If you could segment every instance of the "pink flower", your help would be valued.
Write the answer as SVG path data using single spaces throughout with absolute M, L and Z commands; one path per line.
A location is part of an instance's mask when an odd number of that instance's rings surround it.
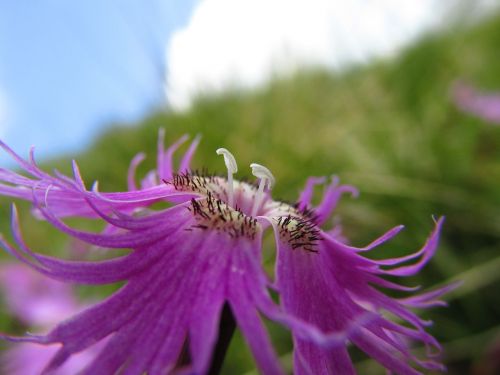
M 23 265 L 17 264 L 1 264 L 0 269 L 0 286 L 8 308 L 13 314 L 25 324 L 38 331 L 44 331 L 81 310 L 84 306 L 78 304 L 72 290 L 68 284 L 50 279 Z M 0 359 L 2 373 L 13 375 L 31 375 L 40 374 L 60 347 L 60 344 L 48 346 L 32 343 L 21 343 L 3 353 Z M 55 375 L 73 375 L 84 369 L 95 357 L 101 343 L 91 348 L 75 355 L 56 371 Z
M 454 103 L 463 111 L 474 115 L 488 122 L 500 124 L 500 95 L 496 93 L 484 93 L 478 92 L 474 87 L 458 81 L 453 87 L 452 91 Z
M 408 309 L 442 304 L 437 298 L 452 287 L 396 300 L 387 296 L 377 288 L 391 288 L 410 293 L 414 290 L 387 281 L 383 275 L 408 276 L 417 273 L 434 255 L 443 218 L 438 220 L 435 229 L 421 250 L 405 257 L 375 261 L 361 255 L 393 237 L 402 227 L 396 227 L 364 248 L 355 248 L 337 240 L 338 231 L 324 231 L 321 227 L 330 216 L 342 193 L 357 194 L 353 187 L 338 184 L 336 179 L 328 184 L 322 202 L 316 208 L 310 204 L 315 184 L 324 184 L 324 179 L 310 178 L 296 205 L 291 205 L 274 200 L 270 193 L 275 181 L 271 172 L 261 165 L 251 164 L 252 173 L 259 179 L 257 186 L 232 179 L 238 168 L 232 154 L 225 149 L 216 150 L 224 159 L 227 169 L 227 177 L 190 172 L 190 161 L 199 139 L 191 144 L 175 172 L 171 156 L 185 139 L 165 150 L 160 136 L 156 170 L 150 172 L 137 189 L 133 172 L 143 156 L 134 157 L 128 177 L 129 191 L 102 194 L 96 187 L 88 191 L 74 162 L 73 177 L 46 174 L 37 167 L 32 154 L 29 162 L 23 160 L 7 147 L 2 145 L 31 177 L 25 177 L 11 171 L 0 171 L 0 193 L 32 201 L 37 214 L 68 235 L 103 248 L 130 248 L 130 254 L 110 260 L 95 262 L 73 262 L 39 254 L 31 250 L 23 241 L 15 208 L 12 217 L 12 228 L 16 247 L 2 240 L 3 247 L 14 256 L 46 276 L 64 281 L 97 285 L 125 281 L 125 285 L 110 297 L 61 323 L 47 334 L 17 338 L 5 336 L 8 340 L 63 345 L 46 368 L 47 372 L 57 368 L 77 353 L 106 338 L 108 342 L 91 364 L 84 370 L 83 374 L 151 374 L 176 372 L 206 374 L 209 370 L 218 338 L 221 315 L 224 306 L 229 306 L 263 374 L 283 374 L 260 314 L 289 327 L 295 342 L 295 374 L 345 374 L 354 372 L 346 347 L 350 341 L 392 371 L 404 374 L 419 373 L 413 368 L 442 369 L 441 365 L 429 359 L 419 360 L 409 351 L 408 338 L 438 349 L 440 345 L 425 330 L 426 324 Z M 276 283 L 271 282 L 261 266 L 262 235 L 269 227 L 274 229 L 278 251 Z M 69 227 L 61 218 L 70 216 L 82 216 L 106 222 L 108 226 L 103 233 L 89 233 Z M 391 312 L 407 324 L 396 323 L 383 316 L 382 311 Z M 278 306 L 269 295 L 269 287 L 275 288 L 282 300 Z M 173 205 L 165 209 L 152 209 L 152 203 L 168 201 Z M 188 361 L 181 354 L 185 345 L 188 349 Z
M 58 281 L 52 280 L 29 268 L 23 265 L 10 263 L 0 265 L 0 286 L 3 292 L 4 298 L 10 311 L 25 324 L 38 327 L 46 327 L 59 322 L 60 320 L 68 317 L 78 309 L 78 304 L 69 285 Z

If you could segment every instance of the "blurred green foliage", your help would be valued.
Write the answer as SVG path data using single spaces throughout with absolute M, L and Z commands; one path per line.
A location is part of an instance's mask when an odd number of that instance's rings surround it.
M 102 191 L 124 189 L 128 162 L 138 151 L 146 151 L 149 157 L 139 169 L 139 176 L 154 166 L 158 128 L 165 127 L 169 143 L 185 133 L 202 135 L 203 139 L 194 161 L 194 166 L 224 172 L 223 163 L 215 153 L 216 148 L 225 147 L 232 151 L 240 164 L 240 177 L 251 172 L 244 166 L 256 161 L 269 167 L 278 180 L 273 195 L 294 202 L 307 176 L 337 174 L 342 182 L 357 186 L 361 194 L 359 200 L 344 199 L 337 210 L 346 234 L 356 246 L 365 244 L 390 227 L 403 223 L 408 229 L 372 256 L 381 257 L 407 253 L 421 246 L 432 227 L 431 215 L 446 215 L 446 221 L 438 254 L 428 267 L 408 283 L 429 287 L 458 278 L 464 279 L 465 285 L 449 297 L 451 307 L 422 313 L 437 323 L 430 330 L 444 345 L 444 358 L 451 374 L 478 373 L 489 365 L 488 350 L 500 344 L 500 243 L 500 128 L 459 112 L 450 101 L 450 88 L 455 80 L 464 79 L 486 89 L 500 90 L 500 16 L 494 16 L 478 24 L 453 27 L 425 37 L 408 48 L 396 60 L 376 62 L 340 73 L 317 69 L 302 71 L 289 78 L 277 78 L 265 87 L 250 91 L 233 90 L 217 96 L 200 96 L 188 112 L 156 112 L 136 126 L 117 125 L 108 130 L 84 153 L 50 161 L 44 164 L 69 173 L 69 158 L 76 158 L 86 181 L 99 180 Z M 24 206 L 21 215 L 28 241 L 41 251 L 62 251 L 65 239 L 43 224 L 34 225 Z M 233 341 L 225 368 L 226 375 L 251 371 L 254 363 L 238 334 Z M 287 332 L 274 327 L 274 339 L 290 367 L 290 343 Z M 383 373 L 374 363 L 355 353 L 362 374 Z M 8 206 L 1 203 L 2 231 L 7 232 Z M 2 329 L 10 324 L 1 312 Z

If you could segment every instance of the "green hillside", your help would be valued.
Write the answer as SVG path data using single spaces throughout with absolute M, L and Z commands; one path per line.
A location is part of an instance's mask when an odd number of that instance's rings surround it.
M 451 374 L 467 373 L 489 365 L 487 353 L 495 343 L 500 346 L 500 151 L 500 128 L 459 112 L 450 101 L 450 87 L 457 78 L 464 79 L 485 89 L 500 90 L 500 16 L 495 16 L 477 25 L 453 28 L 424 38 L 410 47 L 394 61 L 382 61 L 340 73 L 317 69 L 299 72 L 292 77 L 275 80 L 263 88 L 251 91 L 230 91 L 216 97 L 199 97 L 188 113 L 157 112 L 135 126 L 117 124 L 100 137 L 88 151 L 46 163 L 47 167 L 70 171 L 69 158 L 76 158 L 87 182 L 99 180 L 101 191 L 124 189 L 129 160 L 139 151 L 146 151 L 148 158 L 138 173 L 143 173 L 154 165 L 158 128 L 165 127 L 168 143 L 185 133 L 204 136 L 193 165 L 224 173 L 224 165 L 214 149 L 224 146 L 234 153 L 239 163 L 239 177 L 251 175 L 248 165 L 254 161 L 267 166 L 277 178 L 274 196 L 294 201 L 307 176 L 338 175 L 342 182 L 357 186 L 361 193 L 357 201 L 346 197 L 337 210 L 345 232 L 355 246 L 365 244 L 390 227 L 403 223 L 407 229 L 375 256 L 403 254 L 419 248 L 432 228 L 431 215 L 446 215 L 446 221 L 440 248 L 433 262 L 412 283 L 429 287 L 459 277 L 465 280 L 464 286 L 450 296 L 450 307 L 423 313 L 437 322 L 431 331 L 445 346 L 445 358 Z M 34 226 L 27 213 L 22 213 L 24 232 L 36 249 L 61 252 L 66 239 L 56 235 L 45 226 Z M 227 374 L 238 374 L 253 369 L 252 361 L 238 334 L 234 340 L 225 370 Z M 289 365 L 289 343 L 286 332 L 274 327 L 278 347 Z M 354 352 L 353 358 L 360 358 L 360 374 L 383 373 L 378 367 Z M 6 231 L 7 205 L 1 200 L 2 232 Z M 5 318 L 1 328 L 9 327 L 12 323 Z M 96 293 L 95 288 L 85 288 L 84 293 Z

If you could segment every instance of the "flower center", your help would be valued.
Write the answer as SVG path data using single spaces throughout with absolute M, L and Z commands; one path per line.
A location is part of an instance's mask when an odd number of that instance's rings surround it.
M 317 244 L 319 240 L 321 240 L 320 232 L 315 223 L 309 219 L 298 216 L 289 215 L 285 217 L 281 216 L 273 219 L 277 222 L 278 229 L 281 239 L 288 242 L 293 249 L 300 248 L 309 252 L 318 253 Z
M 253 175 L 259 178 L 259 185 L 256 193 L 253 193 L 254 189 L 253 188 L 251 200 L 253 201 L 250 213 L 250 217 L 255 217 L 262 205 L 265 195 L 264 190 L 267 184 L 267 189 L 270 190 L 275 182 L 275 178 L 268 168 L 256 163 L 252 163 L 250 166 Z M 226 148 L 220 148 L 216 150 L 217 155 L 222 155 L 227 169 L 227 202 L 231 207 L 235 207 L 233 174 L 238 170 L 236 161 L 233 155 Z
M 275 182 L 275 178 L 269 169 L 257 163 L 249 164 L 253 175 L 258 178 L 258 187 L 233 179 L 233 175 L 238 171 L 237 163 L 233 155 L 226 148 L 218 148 L 216 154 L 223 156 L 227 171 L 227 178 L 191 173 L 175 174 L 171 183 L 178 191 L 189 191 L 200 194 L 202 198 L 192 199 L 189 209 L 194 215 L 196 223 L 186 230 L 202 230 L 209 229 L 223 232 L 234 238 L 245 236 L 253 239 L 260 226 L 255 216 L 267 216 L 276 222 L 280 237 L 289 243 L 293 250 L 300 248 L 309 252 L 317 252 L 317 243 L 321 238 L 319 230 L 315 223 L 314 212 L 306 209 L 302 210 L 296 205 L 291 205 L 270 199 L 268 194 Z
M 207 229 L 214 230 L 226 233 L 233 238 L 238 238 L 243 236 L 254 239 L 257 232 L 260 227 L 256 219 L 248 216 L 239 210 L 234 209 L 221 200 L 213 197 L 210 193 L 205 199 L 197 200 L 193 198 L 191 201 L 191 205 L 188 209 L 192 211 L 197 223 L 186 229 L 190 231 L 196 229 L 206 230 Z

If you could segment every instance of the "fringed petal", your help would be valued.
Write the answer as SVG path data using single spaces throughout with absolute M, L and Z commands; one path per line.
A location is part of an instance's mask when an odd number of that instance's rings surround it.
M 191 168 L 190 166 L 192 158 L 201 140 L 201 136 L 197 135 L 195 138 L 192 142 L 181 161 L 178 171 L 178 173 L 184 173 L 189 172 Z
M 27 375 L 40 374 L 46 365 L 55 354 L 59 348 L 57 345 L 47 346 L 32 344 L 17 344 L 15 347 L 3 353 L 3 357 L 0 363 L 0 370 L 2 374 Z M 99 348 L 92 349 L 77 354 L 57 371 L 57 375 L 72 375 L 79 374 L 84 367 L 92 358 Z
M 438 244 L 441 228 L 444 221 L 444 217 L 440 217 L 436 223 L 435 228 L 420 251 L 412 255 L 388 261 L 385 262 L 385 264 L 395 264 L 409 260 L 419 256 L 421 256 L 420 260 L 416 263 L 411 265 L 398 267 L 399 268 L 393 268 L 389 270 L 384 270 L 383 273 L 387 275 L 398 276 L 412 276 L 419 272 L 428 262 L 434 255 Z M 383 261 L 379 261 L 378 264 L 384 265 Z
M 157 177 L 161 177 L 168 174 L 168 169 L 172 170 L 171 164 L 170 166 L 166 166 L 165 163 L 164 153 L 165 133 L 165 129 L 163 128 L 159 128 L 158 134 L 157 147 L 157 168 L 156 173 Z
M 261 320 L 257 314 L 256 309 L 246 300 L 240 296 L 234 296 L 230 300 L 231 309 L 235 315 L 238 324 L 250 348 L 259 368 L 263 374 L 272 375 L 284 374 L 279 364 L 278 358 L 274 350 L 268 334 L 265 329 Z
M 178 148 L 184 143 L 186 142 L 189 137 L 186 135 L 184 135 L 164 152 L 162 152 L 163 148 L 163 141 L 162 137 L 159 137 L 159 144 L 162 144 L 161 149 L 159 145 L 158 155 L 158 168 L 157 172 L 160 180 L 164 179 L 169 180 L 173 178 L 174 169 L 173 164 L 173 155 Z
M 260 242 L 245 240 L 235 246 L 231 254 L 230 272 L 228 276 L 228 285 L 229 285 L 227 298 L 237 323 L 241 330 L 247 342 L 261 372 L 267 375 L 284 374 L 267 332 L 265 329 L 254 304 L 251 293 L 246 284 L 249 280 L 254 280 L 258 286 L 259 280 L 255 280 L 255 275 L 253 271 L 246 268 L 245 260 L 247 256 L 260 250 Z
M 302 340 L 296 340 L 294 346 L 294 375 L 329 375 L 333 374 L 346 375 L 356 375 L 354 367 L 344 343 L 343 347 L 329 348 L 323 348 L 314 343 Z
M 374 240 L 369 244 L 363 247 L 359 248 L 351 246 L 339 241 L 335 238 L 328 234 L 323 232 L 323 239 L 331 243 L 335 246 L 341 246 L 351 251 L 356 252 L 367 252 L 376 248 L 380 245 L 388 241 L 397 235 L 404 227 L 403 225 L 400 225 L 392 228 L 382 235 Z
M 313 196 L 314 188 L 317 185 L 322 184 L 326 181 L 326 177 L 309 177 L 306 182 L 306 185 L 304 189 L 301 193 L 298 200 L 298 209 L 302 211 L 308 208 L 311 202 Z
M 407 292 L 413 292 L 418 290 L 422 287 L 418 286 L 411 287 L 403 285 L 398 284 L 384 279 L 375 275 L 366 273 L 365 278 L 367 282 L 383 288 Z
M 193 371 L 197 374 L 203 374 L 207 372 L 217 339 L 220 319 L 222 308 L 220 301 L 224 299 L 222 288 L 218 291 L 213 290 L 208 296 L 213 296 L 213 299 L 204 297 L 205 304 L 196 305 L 193 310 L 194 312 L 190 326 L 189 339 L 191 357 L 193 361 L 192 366 Z
M 147 172 L 145 176 L 141 181 L 141 188 L 144 189 L 148 189 L 157 186 L 161 181 L 160 182 L 158 178 L 157 171 L 155 170 L 150 170 L 152 171 Z
M 48 222 L 61 231 L 88 243 L 103 247 L 116 248 L 141 248 L 153 243 L 165 236 L 171 226 L 183 221 L 179 215 L 175 216 L 164 215 L 165 221 L 157 221 L 158 225 L 145 228 L 146 229 L 132 231 L 121 234 L 97 234 L 78 230 L 71 228 L 45 208 L 39 207 L 39 210 Z M 173 209 L 182 212 L 182 206 L 178 206 Z M 187 213 L 189 211 L 183 210 Z
M 1 168 L 0 169 L 0 180 L 7 183 L 20 186 L 31 187 L 33 184 L 33 180 L 24 176 L 20 175 L 15 172 Z
M 137 187 L 135 180 L 136 172 L 138 167 L 146 157 L 144 153 L 141 152 L 134 156 L 134 157 L 131 161 L 128 171 L 127 176 L 127 183 L 128 189 L 129 191 L 133 191 L 138 190 Z
M 91 368 L 103 368 L 110 369 L 117 362 L 115 351 L 121 347 L 123 352 L 131 342 L 116 347 L 116 343 L 128 340 L 128 337 L 137 338 L 139 324 L 154 324 L 157 320 L 162 307 L 179 288 L 183 281 L 182 278 L 172 276 L 192 263 L 193 258 L 182 256 L 172 258 L 173 249 L 159 242 L 158 246 L 163 256 L 151 266 L 147 272 L 133 276 L 125 286 L 106 300 L 82 312 L 70 320 L 59 325 L 45 337 L 51 342 L 63 342 L 63 347 L 59 355 L 55 357 L 48 368 L 55 368 L 62 363 L 70 355 L 81 350 L 111 334 L 116 332 L 107 346 L 95 362 L 101 365 L 91 364 Z M 192 246 L 197 246 L 198 242 L 178 243 L 177 251 L 189 251 Z M 99 373 L 91 371 L 87 373 Z
M 66 261 L 33 252 L 25 243 L 23 240 L 17 217 L 17 213 L 14 206 L 12 218 L 12 227 L 14 239 L 23 253 L 37 260 L 38 264 L 32 262 L 27 259 L 23 262 L 45 275 L 59 280 L 91 284 L 103 284 L 121 281 L 141 270 L 155 260 L 155 254 L 151 254 L 147 256 L 140 252 L 134 252 L 128 255 L 110 260 L 95 262 Z M 20 255 L 14 248 L 8 245 L 9 252 L 14 252 Z
M 397 299 L 402 304 L 412 307 L 419 308 L 427 308 L 439 306 L 445 306 L 448 304 L 444 301 L 439 300 L 440 297 L 452 291 L 461 285 L 462 283 L 461 281 L 457 281 L 444 286 L 431 291 L 410 297 Z
M 146 216 L 135 216 L 115 210 L 111 205 L 107 204 L 112 207 L 107 209 L 103 209 L 104 204 L 98 205 L 91 199 L 86 198 L 88 205 L 94 210 L 96 214 L 109 224 L 116 228 L 119 228 L 129 230 L 138 230 L 150 228 L 156 225 L 160 222 L 164 222 L 169 217 L 175 216 L 179 212 L 187 209 L 187 205 L 178 205 L 159 213 L 153 212 Z M 112 212 L 115 217 L 108 215 L 108 212 Z
M 295 351 L 295 370 L 299 373 L 321 373 L 310 353 L 315 352 L 315 358 L 328 358 L 328 352 L 342 348 L 350 341 L 392 371 L 399 371 L 405 374 L 418 374 L 409 363 L 428 369 L 442 369 L 441 365 L 431 360 L 422 360 L 412 355 L 404 338 L 410 338 L 422 342 L 428 347 L 440 348 L 436 340 L 424 331 L 424 327 L 427 323 L 405 308 L 403 304 L 373 288 L 370 284 L 412 292 L 412 288 L 402 287 L 379 277 L 379 262 L 362 257 L 359 250 L 341 243 L 322 233 L 316 252 L 309 252 L 299 248 L 292 248 L 283 235 L 279 236 L 279 229 L 273 223 L 278 250 L 278 259 L 276 271 L 278 288 L 285 311 L 319 328 L 322 335 L 305 334 L 296 326 L 290 325 L 296 342 Z M 436 224 L 436 228 L 422 249 L 415 254 L 380 263 L 395 264 L 421 257 L 416 267 L 421 267 L 435 251 L 439 231 L 442 223 L 442 218 Z M 392 323 L 380 314 L 383 309 L 391 313 L 416 327 L 412 329 Z M 403 228 L 397 226 L 364 248 L 371 249 L 393 237 Z M 440 293 L 433 293 L 408 302 L 417 304 L 434 298 Z M 349 367 L 342 370 L 349 374 Z
M 8 146 L 4 142 L 0 140 L 0 147 L 6 151 L 18 164 L 21 168 L 33 176 L 42 179 L 48 176 L 33 164 L 31 164 L 25 160 L 16 153 Z M 30 151 L 30 155 L 33 155 L 33 146 Z
M 387 343 L 383 340 L 378 338 L 366 330 L 365 332 L 353 335 L 351 340 L 354 344 L 381 364 L 388 370 L 401 375 L 422 375 L 422 373 L 409 366 L 406 362 L 398 357 Z
M 0 147 L 4 148 L 18 163 L 24 171 L 30 174 L 32 179 L 4 169 L 0 169 L 0 194 L 35 202 L 47 202 L 55 216 L 61 217 L 78 216 L 97 218 L 96 212 L 88 204 L 86 200 L 92 200 L 95 205 L 100 205 L 101 210 L 113 203 L 114 210 L 131 210 L 149 205 L 160 200 L 164 200 L 170 197 L 176 202 L 189 200 L 195 194 L 191 194 L 179 192 L 171 185 L 160 183 L 150 184 L 144 189 L 136 190 L 133 174 L 142 156 L 138 156 L 132 161 L 128 179 L 129 185 L 135 188 L 127 192 L 97 193 L 91 194 L 87 191 L 76 162 L 72 161 L 73 179 L 56 171 L 54 177 L 39 169 L 35 162 L 32 149 L 30 156 L 30 162 L 24 160 L 4 144 L 0 142 Z M 175 149 L 174 144 L 164 156 L 169 179 L 172 177 L 171 157 Z M 193 153 L 197 143 L 193 142 L 189 152 Z M 108 204 L 101 208 L 102 202 L 107 200 Z M 190 158 L 189 153 L 185 162 Z
M 318 224 L 319 225 L 323 224 L 328 218 L 332 212 L 335 208 L 339 200 L 344 193 L 350 193 L 354 197 L 358 197 L 358 191 L 355 187 L 348 185 L 344 185 L 338 186 L 339 180 L 337 176 L 333 176 L 331 184 L 327 188 L 322 201 L 319 206 L 315 210 L 316 217 L 315 219 Z
M 50 276 L 50 272 L 46 269 L 38 264 L 29 259 L 26 258 L 19 250 L 14 247 L 8 242 L 0 234 L 0 246 L 7 252 L 18 260 L 24 264 L 46 276 Z
M 229 260 L 225 255 L 219 252 L 219 256 L 210 257 L 209 261 L 210 263 L 203 274 L 203 278 L 201 282 L 203 286 L 192 301 L 192 311 L 190 319 L 189 340 L 192 371 L 197 374 L 205 374 L 208 370 L 208 368 L 218 336 L 219 322 L 225 298 L 227 277 L 224 272 L 227 272 Z

